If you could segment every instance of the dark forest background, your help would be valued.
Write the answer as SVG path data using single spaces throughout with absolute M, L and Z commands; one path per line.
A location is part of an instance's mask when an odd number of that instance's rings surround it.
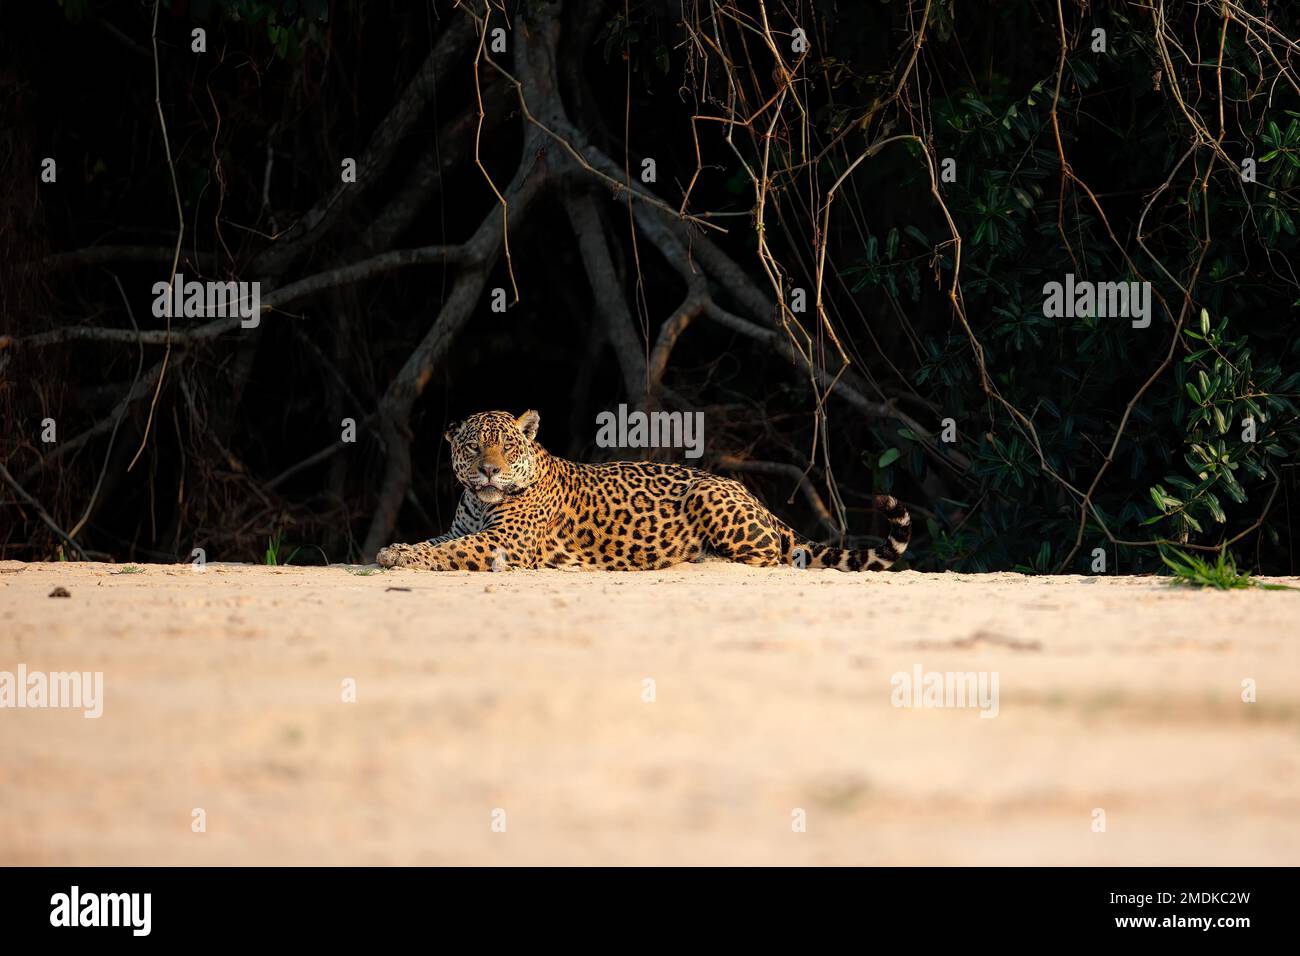
M 1161 542 L 1204 553 L 1228 547 L 1247 567 L 1296 574 L 1300 264 L 1300 10 L 1279 2 L 741 2 L 734 0 L 355 2 L 10 0 L 0 15 L 0 558 L 187 561 L 197 547 L 211 560 L 371 561 L 378 546 L 444 532 L 458 496 L 440 437 L 447 423 L 479 409 L 539 410 L 547 448 L 581 460 L 637 455 L 595 448 L 596 414 L 619 406 L 705 413 L 704 467 L 741 478 L 796 529 L 818 540 L 871 541 L 870 494 L 887 491 L 905 500 L 919 527 L 907 564 L 922 569 L 1088 571 L 1103 547 L 1109 572 L 1155 569 Z M 152 315 L 152 287 L 179 270 L 187 279 L 260 280 L 266 310 L 259 327 Z M 1043 285 L 1069 274 L 1096 282 L 1150 281 L 1154 306 L 1149 329 L 1115 317 L 1044 318 Z M 340 181 L 344 159 L 356 159 L 356 183 Z M 356 442 L 341 441 L 344 418 L 356 421 Z M 56 181 L 42 181 L 43 159 L 55 159 Z

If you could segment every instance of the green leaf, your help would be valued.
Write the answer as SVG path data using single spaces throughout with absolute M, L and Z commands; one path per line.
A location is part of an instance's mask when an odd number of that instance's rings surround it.
M 1220 475 L 1222 480 L 1222 486 L 1232 500 L 1238 504 L 1243 504 L 1248 500 L 1244 490 L 1230 470 L 1225 468 L 1220 471 Z
M 878 461 L 878 467 L 883 468 L 888 466 L 901 457 L 902 453 L 899 449 L 891 447 L 891 448 L 882 453 Z
M 904 226 L 904 232 L 915 241 L 921 245 L 927 247 L 932 245 L 923 232 L 913 225 Z

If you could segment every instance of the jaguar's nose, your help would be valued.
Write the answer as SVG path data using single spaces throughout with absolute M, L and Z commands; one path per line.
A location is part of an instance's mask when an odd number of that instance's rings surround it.
M 479 473 L 484 479 L 490 481 L 501 472 L 501 468 L 494 464 L 485 462 L 479 465 Z

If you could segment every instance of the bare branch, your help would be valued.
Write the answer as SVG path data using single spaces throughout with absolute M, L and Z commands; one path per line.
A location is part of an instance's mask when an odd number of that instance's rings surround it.
M 113 444 L 126 411 L 126 405 L 123 403 L 114 419 L 114 423 L 100 471 L 89 501 L 81 518 L 69 532 L 69 537 L 75 538 L 90 518 L 99 495 L 112 453 Z M 119 279 L 112 273 L 112 277 L 122 299 L 133 327 L 139 330 L 128 299 Z M 134 389 L 139 382 L 144 360 L 144 350 L 142 344 L 138 349 L 137 368 L 130 389 Z
M 147 371 L 142 378 L 137 377 L 136 383 L 119 402 L 112 413 L 99 419 L 94 426 L 65 442 L 60 442 L 56 448 L 23 473 L 21 480 L 25 483 L 30 481 L 55 461 L 78 449 L 97 436 L 114 428 L 115 424 L 130 404 L 150 394 L 153 389 L 153 379 L 163 370 L 161 360 Z
M 643 342 L 633 318 L 611 257 L 603 220 L 592 194 L 586 193 L 573 198 L 567 205 L 568 215 L 579 243 L 579 250 L 593 295 L 593 308 L 603 317 L 610 343 L 619 362 L 627 394 L 632 400 L 648 391 L 647 369 Z
M 357 163 L 357 184 L 340 183 L 254 260 L 251 272 L 258 275 L 278 275 L 285 271 L 295 257 L 319 238 L 333 223 L 341 212 L 364 191 L 364 185 L 377 180 L 379 172 L 387 165 L 400 142 L 424 110 L 427 101 L 453 66 L 462 61 L 476 39 L 472 21 L 467 17 L 458 17 L 443 33 L 392 109 L 378 127 Z
M 702 277 L 698 277 L 675 312 L 661 327 L 649 361 L 647 373 L 648 389 L 654 391 L 659 389 L 673 348 L 680 337 L 694 320 L 704 311 L 708 300 L 706 288 Z
M 717 281 L 737 305 L 746 310 L 751 317 L 772 326 L 777 306 L 753 281 L 737 263 L 702 234 L 692 234 L 687 223 L 642 204 L 633 208 L 637 226 L 661 251 L 672 266 L 689 285 L 702 270 L 693 265 L 694 260 Z
M 417 265 L 441 265 L 470 264 L 476 254 L 468 245 L 454 246 L 434 245 L 386 252 L 352 264 L 309 276 L 270 292 L 260 300 L 263 312 L 280 308 L 323 290 L 372 278 L 392 270 Z M 234 316 L 220 318 L 188 330 L 175 331 L 157 330 L 139 331 L 92 327 L 69 327 L 22 338 L 0 337 L 0 349 L 13 346 L 44 347 L 69 341 L 138 342 L 145 345 L 191 344 L 212 339 L 240 327 L 243 318 Z
M 279 308 L 322 290 L 365 280 L 395 269 L 416 265 L 439 265 L 470 264 L 474 259 L 475 251 L 466 245 L 434 245 L 381 253 L 357 263 L 340 267 L 299 280 L 276 289 L 263 298 L 263 311 Z
M 12 487 L 19 498 L 33 508 L 44 523 L 66 544 L 76 553 L 85 558 L 87 553 L 67 534 L 62 530 L 39 503 L 13 477 L 2 462 L 0 464 L 0 476 Z
M 922 440 L 928 453 L 938 461 L 950 467 L 969 468 L 970 459 L 954 449 L 940 448 L 934 443 L 932 431 L 890 403 L 872 401 L 863 393 L 855 375 L 846 367 L 833 374 L 824 368 L 815 365 L 810 369 L 814 380 L 820 387 L 836 392 L 851 405 L 869 417 L 896 420 L 903 424 Z M 690 283 L 694 283 L 699 274 L 690 261 L 690 255 L 675 226 L 655 210 L 640 206 L 634 208 L 637 223 L 644 233 L 659 249 L 671 266 Z M 794 364 L 808 368 L 807 360 L 793 345 L 785 334 L 772 326 L 760 326 L 719 306 L 712 298 L 705 296 L 702 313 L 712 320 L 761 343 L 778 352 Z M 745 302 L 760 315 L 771 315 L 775 310 L 764 305 L 766 299 L 741 272 L 734 277 Z M 708 259 L 728 273 L 736 265 L 720 253 Z M 704 248 L 702 243 L 695 246 L 696 250 Z
M 407 179 L 390 202 L 373 220 L 361 237 L 360 245 L 368 250 L 388 249 L 423 209 L 431 197 L 441 189 L 443 176 L 462 165 L 470 153 L 478 120 L 473 112 L 466 110 L 437 131 L 433 148 L 414 164 Z M 504 122 L 510 111 L 510 89 L 499 80 L 484 85 L 486 116 L 483 123 L 484 130 L 490 130 Z
M 40 264 L 51 270 L 62 270 L 111 263 L 142 262 L 153 263 L 171 263 L 175 252 L 174 246 L 118 246 L 109 245 L 90 247 L 49 255 Z M 199 253 L 200 260 L 197 264 L 201 268 L 213 268 L 217 260 L 214 253 Z

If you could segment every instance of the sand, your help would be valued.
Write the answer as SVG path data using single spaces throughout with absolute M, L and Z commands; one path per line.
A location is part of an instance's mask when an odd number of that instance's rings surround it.
M 1159 579 L 805 571 L 709 563 L 641 574 L 542 571 L 484 574 L 210 565 L 201 574 L 187 567 L 0 563 L 0 670 L 103 672 L 103 716 L 87 720 L 80 709 L 0 709 L 0 864 L 1300 864 L 1300 591 L 1204 592 L 1170 588 Z M 973 707 L 898 706 L 894 674 L 924 671 L 999 675 L 996 717 Z M 1242 701 L 1245 680 L 1255 681 L 1255 702 Z

